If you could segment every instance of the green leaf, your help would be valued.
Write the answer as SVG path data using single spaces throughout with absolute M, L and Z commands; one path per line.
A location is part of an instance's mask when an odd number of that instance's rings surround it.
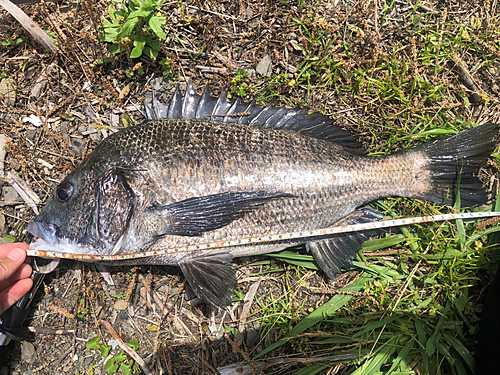
M 86 345 L 87 349 L 99 349 L 100 347 L 99 341 L 102 339 L 98 336 L 95 337 L 91 339 L 92 340 L 87 341 Z
M 162 44 L 159 41 L 148 38 L 147 43 L 153 50 L 157 52 L 161 51 Z
M 380 250 L 385 248 L 394 246 L 406 240 L 406 236 L 400 234 L 389 237 L 381 238 L 367 241 L 362 244 L 362 251 L 373 251 Z
M 136 43 L 134 42 L 135 47 L 132 50 L 130 54 L 130 58 L 137 58 L 141 56 L 145 45 L 145 42 L 138 42 Z
M 117 43 L 115 43 L 109 47 L 109 51 L 114 54 L 117 54 L 123 51 L 121 49 L 120 47 Z
M 121 31 L 118 33 L 117 38 L 119 40 L 122 38 L 130 38 L 131 35 L 134 30 L 134 29 L 139 22 L 139 18 L 129 18 L 123 25 Z
M 119 353 L 114 357 L 116 361 L 116 362 L 121 363 L 119 362 L 124 362 L 127 358 L 123 350 L 121 351 L 119 352 L 121 353 Z
M 119 366 L 116 362 L 116 360 L 114 356 L 107 361 L 106 362 L 104 366 L 105 371 L 109 374 L 113 374 L 117 372 L 119 367 Z
M 101 351 L 101 355 L 104 357 L 107 357 L 109 354 L 112 348 L 112 346 L 110 345 L 101 345 L 100 347 Z
M 139 9 L 134 11 L 129 14 L 129 17 L 135 17 L 139 18 L 140 17 L 145 18 L 149 16 L 151 12 L 150 11 L 142 10 L 144 9 Z
M 7 235 L 3 236 L 3 239 L 8 243 L 12 243 L 16 242 L 16 237 L 12 235 Z
M 139 350 L 140 344 L 134 340 L 129 340 L 131 341 L 128 341 L 126 345 L 130 347 L 135 351 Z
M 442 332 L 444 337 L 452 346 L 459 354 L 464 360 L 466 362 L 470 369 L 474 369 L 475 367 L 475 361 L 473 357 L 467 348 L 455 337 L 446 332 Z
M 127 363 L 122 363 L 120 367 L 121 370 L 123 375 L 131 375 L 132 373 L 132 369 L 133 361 L 131 360 Z
M 115 13 L 116 13 L 116 9 L 113 4 L 109 6 L 108 11 L 109 17 L 113 20 L 117 19 L 116 18 Z
M 157 16 L 154 16 L 150 18 L 149 22 L 149 26 L 160 39 L 166 39 L 166 35 L 162 28 L 161 27 L 162 24 L 160 20 Z
M 159 52 L 152 49 L 148 47 L 146 47 L 145 50 L 146 55 L 151 59 L 154 60 L 156 60 L 157 57 Z

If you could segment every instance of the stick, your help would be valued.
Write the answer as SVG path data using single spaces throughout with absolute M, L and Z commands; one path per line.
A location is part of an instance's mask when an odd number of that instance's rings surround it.
M 121 349 L 129 355 L 134 361 L 138 363 L 146 375 L 152 374 L 148 367 L 144 361 L 133 349 L 129 347 L 123 342 L 118 334 L 114 329 L 108 321 L 101 320 L 101 322 L 109 332 L 116 340 Z
M 44 47 L 51 51 L 52 53 L 56 53 L 57 49 L 54 43 L 50 37 L 33 21 L 18 7 L 9 0 L 0 0 L 0 5 L 7 11 L 29 32 L 33 38 L 37 41 Z

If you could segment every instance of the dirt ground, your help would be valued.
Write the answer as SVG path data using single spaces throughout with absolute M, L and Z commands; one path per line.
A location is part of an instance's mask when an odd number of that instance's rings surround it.
M 383 13 L 383 4 L 370 1 L 318 1 L 313 4 L 279 1 L 168 1 L 162 9 L 168 17 L 166 25 L 167 35 L 162 52 L 167 68 L 161 69 L 145 56 L 132 61 L 123 56 L 103 65 L 98 60 L 111 55 L 97 36 L 97 27 L 93 20 L 107 14 L 108 1 L 74 3 L 63 1 L 21 6 L 23 10 L 56 40 L 59 46 L 56 56 L 45 52 L 7 12 L 0 11 L 0 35 L 9 35 L 9 42 L 21 37 L 23 42 L 0 45 L 0 79 L 14 87 L 15 95 L 5 94 L 0 102 L 0 132 L 7 137 L 7 153 L 3 170 L 16 172 L 40 198 L 39 209 L 47 201 L 58 182 L 79 164 L 104 137 L 123 126 L 124 113 L 141 122 L 140 104 L 153 83 L 164 99 L 173 93 L 177 81 L 184 90 L 189 78 L 200 89 L 208 83 L 215 94 L 231 84 L 238 69 L 246 70 L 248 76 L 242 80 L 251 86 L 244 98 L 249 101 L 258 93 L 267 103 L 304 105 L 334 116 L 337 124 L 360 136 L 366 148 L 381 145 L 380 151 L 401 148 L 402 144 L 388 145 L 382 133 L 386 126 L 405 126 L 397 119 L 401 106 L 388 100 L 369 102 L 322 84 L 321 76 L 315 79 L 315 86 L 290 84 L 299 73 L 296 68 L 306 59 L 297 43 L 312 51 L 323 48 L 308 46 L 302 26 L 290 27 L 297 19 L 308 19 L 305 26 L 316 27 L 320 24 L 326 34 L 341 35 L 332 52 L 348 42 L 352 51 L 349 59 L 342 57 L 341 63 L 349 70 L 368 68 L 371 61 L 391 53 L 398 44 L 409 57 L 420 45 L 410 35 L 415 26 L 405 16 L 415 3 L 396 0 L 390 13 Z M 216 374 L 220 368 L 253 357 L 278 338 L 278 330 L 272 329 L 260 340 L 258 313 L 246 317 L 242 324 L 243 301 L 236 301 L 227 311 L 217 310 L 194 297 L 187 287 L 181 272 L 176 267 L 116 267 L 108 270 L 114 286 L 105 281 L 106 274 L 92 265 L 68 261 L 47 277 L 34 302 L 29 325 L 32 337 L 26 344 L 14 343 L 0 350 L 1 374 L 104 374 L 105 357 L 98 351 L 85 348 L 89 339 L 98 335 L 115 348 L 119 344 L 113 334 L 101 321 L 108 321 L 123 341 L 134 340 L 140 345 L 137 352 L 154 374 Z M 473 76 L 473 87 L 468 82 L 463 69 L 452 67 L 438 74 L 429 74 L 429 64 L 413 71 L 436 84 L 438 80 L 457 96 L 457 103 L 447 103 L 457 118 L 474 118 L 478 123 L 499 120 L 499 62 L 484 62 L 472 51 L 457 59 Z M 323 274 L 311 271 L 305 273 L 283 263 L 271 261 L 270 265 L 249 265 L 261 258 L 238 260 L 238 289 L 244 297 L 250 290 L 262 297 L 270 295 L 279 298 L 293 290 L 296 305 L 304 303 L 297 320 L 326 301 L 328 296 L 314 291 L 333 287 Z M 468 24 L 479 18 L 487 26 L 500 16 L 495 1 L 430 1 L 421 4 L 415 12 L 433 12 L 442 23 Z M 1 179 L 0 236 L 10 235 L 29 243 L 33 237 L 24 229 L 35 213 L 12 188 L 6 179 Z M 286 345 L 266 358 L 270 361 L 288 355 L 292 348 Z M 414 103 L 414 116 L 421 116 L 427 105 L 424 99 Z M 356 277 L 357 272 L 347 272 L 337 281 L 340 287 Z M 292 373 L 304 365 L 291 362 L 280 373 Z M 498 57 L 499 49 L 483 41 L 484 49 Z M 262 73 L 267 70 L 281 77 L 271 83 Z M 472 105 L 464 105 L 460 98 L 465 91 Z M 334 373 L 348 373 L 348 367 L 341 366 Z M 41 122 L 23 120 L 30 116 L 41 118 Z M 355 86 L 339 76 L 339 84 Z M 291 286 L 283 287 L 283 279 L 291 280 Z M 232 334 L 236 328 L 243 332 L 243 336 Z M 255 277 L 265 269 L 271 272 Z

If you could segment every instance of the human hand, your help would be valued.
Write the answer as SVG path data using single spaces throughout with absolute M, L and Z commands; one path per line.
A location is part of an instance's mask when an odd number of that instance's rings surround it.
M 31 278 L 32 270 L 31 266 L 26 263 L 30 261 L 26 256 L 26 251 L 29 245 L 22 243 L 14 243 L 10 244 L 0 245 L 0 314 L 2 313 L 24 296 L 31 288 L 33 283 Z

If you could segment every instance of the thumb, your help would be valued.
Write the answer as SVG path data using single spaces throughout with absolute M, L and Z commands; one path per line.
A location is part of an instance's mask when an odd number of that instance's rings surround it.
M 16 247 L 7 252 L 4 256 L 0 257 L 0 283 L 10 278 L 19 268 L 23 263 L 26 258 L 26 251 L 20 248 Z

